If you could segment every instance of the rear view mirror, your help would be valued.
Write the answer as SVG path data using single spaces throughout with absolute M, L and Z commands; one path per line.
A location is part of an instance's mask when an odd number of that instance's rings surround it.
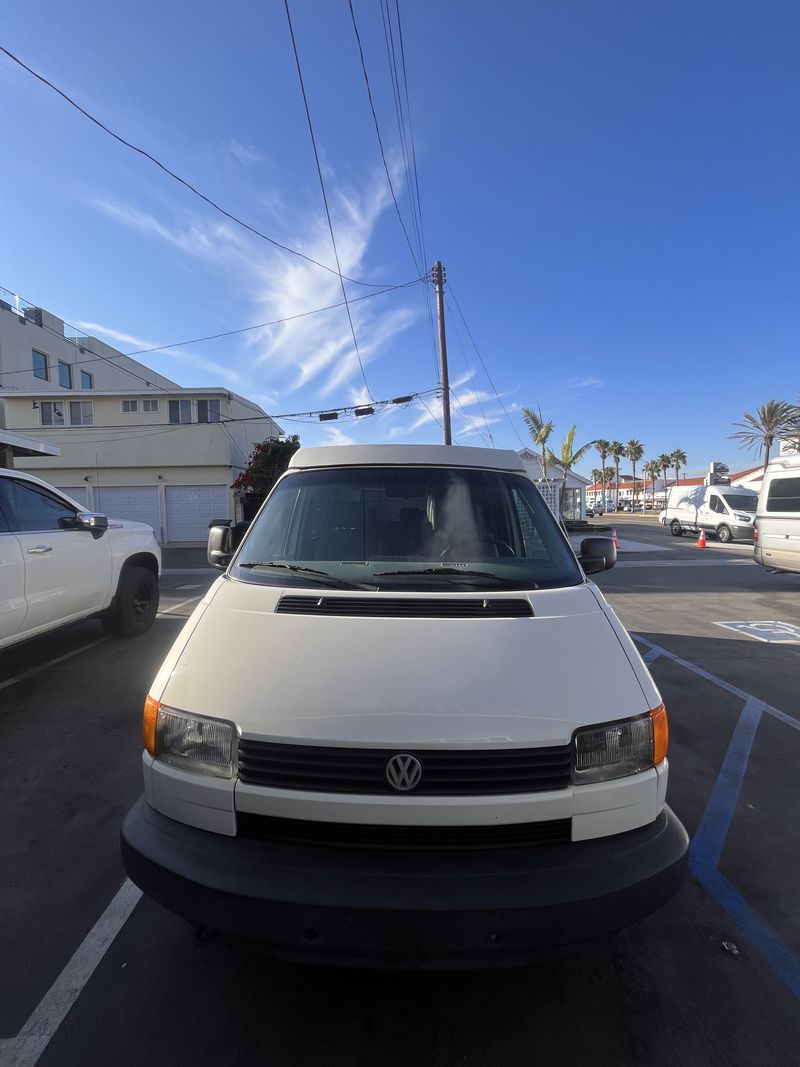
M 207 547 L 207 559 L 209 564 L 224 570 L 229 564 L 233 554 L 232 539 L 232 532 L 229 525 L 212 525 L 209 529 Z
M 593 574 L 608 570 L 614 567 L 617 561 L 617 550 L 612 539 L 605 537 L 590 537 L 582 540 L 578 559 L 586 575 Z

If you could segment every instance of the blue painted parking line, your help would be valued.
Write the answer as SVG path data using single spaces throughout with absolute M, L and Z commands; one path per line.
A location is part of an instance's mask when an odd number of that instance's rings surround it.
M 739 796 L 760 721 L 765 712 L 796 729 L 800 729 L 800 722 L 711 673 L 640 636 L 632 633 L 630 637 L 649 648 L 645 658 L 648 663 L 662 655 L 710 682 L 743 699 L 744 705 L 701 821 L 690 847 L 689 866 L 694 877 L 729 915 L 776 975 L 796 998 L 800 999 L 800 958 L 747 902 L 739 892 L 718 869 L 725 842 L 738 804 Z

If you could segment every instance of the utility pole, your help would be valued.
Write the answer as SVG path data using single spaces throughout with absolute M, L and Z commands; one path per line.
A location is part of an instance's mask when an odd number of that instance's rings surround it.
M 440 358 L 440 374 L 442 393 L 444 445 L 452 445 L 449 381 L 445 325 L 444 295 L 445 271 L 440 260 L 433 265 L 432 279 L 436 292 Z

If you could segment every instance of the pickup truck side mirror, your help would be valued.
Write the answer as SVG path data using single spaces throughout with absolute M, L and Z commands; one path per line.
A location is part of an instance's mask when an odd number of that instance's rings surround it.
M 59 525 L 67 529 L 81 529 L 89 531 L 95 539 L 99 538 L 108 530 L 108 519 L 106 515 L 98 513 L 81 512 L 77 512 L 72 519 L 66 518 L 59 520 Z
M 612 539 L 605 537 L 590 537 L 582 540 L 578 559 L 586 575 L 597 573 L 613 568 L 617 561 L 617 551 Z
M 233 554 L 232 537 L 232 531 L 230 525 L 223 525 L 219 524 L 209 526 L 207 546 L 207 557 L 208 563 L 220 569 L 225 569 L 229 564 Z

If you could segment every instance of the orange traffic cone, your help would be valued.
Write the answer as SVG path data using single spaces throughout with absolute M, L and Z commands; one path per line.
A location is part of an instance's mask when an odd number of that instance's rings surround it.
M 702 548 L 706 548 L 707 546 L 705 530 L 701 528 L 699 536 L 697 543 L 697 547 Z
M 619 550 L 620 546 L 617 532 L 617 528 L 613 528 L 613 542 L 616 549 Z

